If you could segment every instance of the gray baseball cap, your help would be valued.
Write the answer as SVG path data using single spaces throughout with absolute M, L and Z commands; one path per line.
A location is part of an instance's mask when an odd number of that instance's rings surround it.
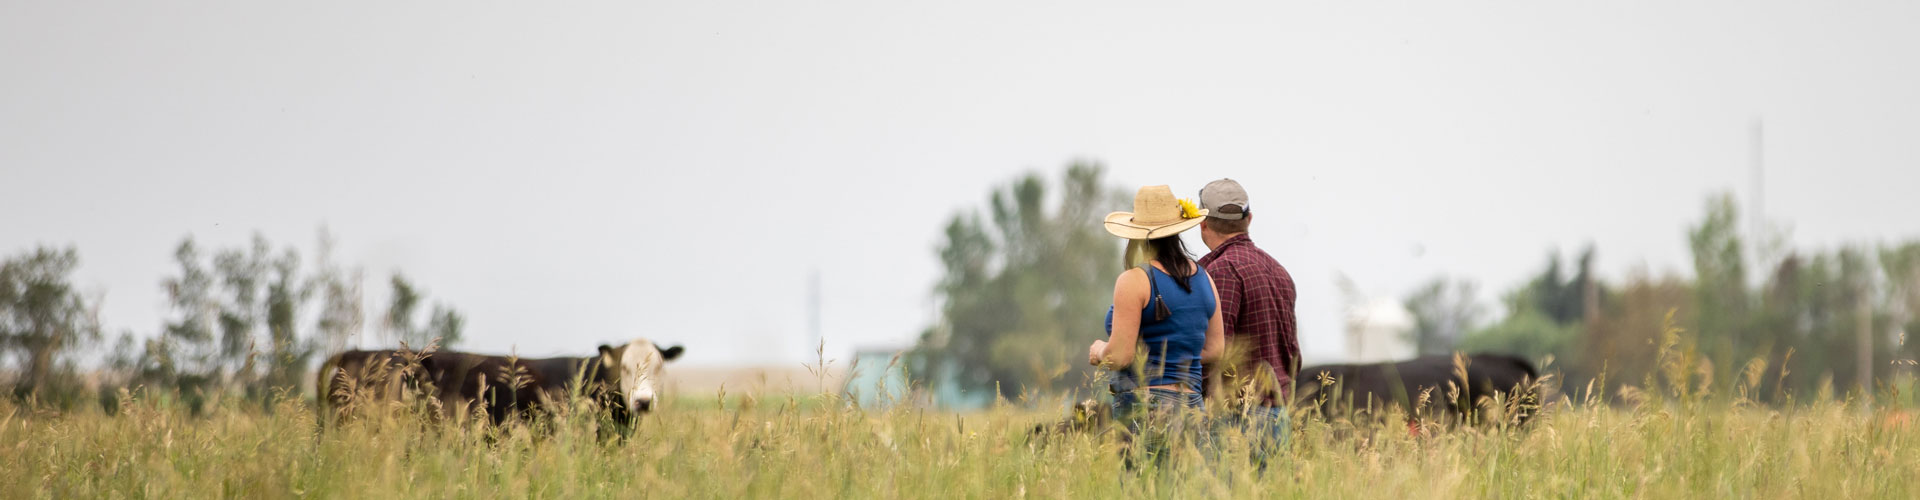
M 1199 207 L 1210 211 L 1206 216 L 1227 220 L 1238 220 L 1243 218 L 1248 211 L 1248 201 L 1246 192 L 1239 183 L 1231 179 L 1220 179 L 1206 184 L 1199 192 Z

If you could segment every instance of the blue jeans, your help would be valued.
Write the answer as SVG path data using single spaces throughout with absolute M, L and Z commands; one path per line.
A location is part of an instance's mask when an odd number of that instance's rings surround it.
M 1197 392 L 1183 392 L 1167 389 L 1148 389 L 1115 393 L 1112 405 L 1113 417 L 1127 429 L 1126 437 L 1133 445 L 1144 446 L 1143 453 L 1157 465 L 1164 463 L 1166 457 L 1174 446 L 1195 437 L 1200 427 L 1197 421 L 1204 406 L 1202 395 Z M 1130 452 L 1126 463 L 1129 468 L 1135 467 Z
M 1290 439 L 1290 413 L 1286 407 L 1256 405 L 1246 406 L 1239 411 L 1229 412 L 1222 420 L 1222 425 L 1238 430 L 1248 441 L 1252 460 L 1258 465 L 1260 470 L 1264 470 L 1270 457 L 1282 453 L 1287 449 Z

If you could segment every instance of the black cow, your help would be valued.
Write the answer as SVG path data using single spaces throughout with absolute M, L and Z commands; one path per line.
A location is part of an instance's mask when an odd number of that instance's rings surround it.
M 1461 377 L 1455 357 L 1446 355 L 1426 356 L 1394 363 L 1336 364 L 1302 368 L 1296 378 L 1297 395 L 1295 404 L 1312 406 L 1324 417 L 1331 418 L 1337 413 L 1372 408 L 1377 412 L 1396 406 L 1412 416 L 1424 393 L 1427 400 L 1423 410 L 1451 418 L 1467 417 L 1470 410 L 1479 410 L 1482 400 L 1498 394 L 1508 400 L 1537 405 L 1546 395 L 1538 393 L 1538 374 L 1530 362 L 1514 356 L 1482 353 L 1464 357 L 1465 381 Z M 1518 420 L 1523 423 L 1534 410 L 1516 405 Z
M 328 419 L 330 410 L 344 406 L 355 399 L 398 400 L 419 396 L 433 397 L 430 386 L 422 384 L 432 377 L 421 371 L 420 359 L 433 354 L 399 350 L 350 350 L 333 355 L 324 361 L 317 372 L 315 381 L 316 407 L 324 424 Z
M 621 423 L 652 408 L 664 362 L 677 358 L 685 350 L 677 345 L 663 350 L 642 338 L 617 347 L 602 345 L 597 357 L 524 359 L 441 350 L 423 355 L 404 350 L 345 351 L 326 360 L 316 379 L 317 405 L 325 418 L 329 406 L 339 406 L 355 395 L 341 389 L 351 382 L 363 394 L 382 399 L 401 399 L 409 396 L 437 398 L 446 416 L 466 415 L 477 407 L 485 411 L 493 423 L 503 423 L 509 415 L 534 409 L 566 397 L 577 374 L 588 384 L 581 392 L 602 404 Z

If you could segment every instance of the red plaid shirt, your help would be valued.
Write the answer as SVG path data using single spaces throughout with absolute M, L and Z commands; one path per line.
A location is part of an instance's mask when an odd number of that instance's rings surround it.
M 1290 394 L 1293 371 L 1297 370 L 1300 357 L 1295 317 L 1296 289 L 1289 273 L 1267 253 L 1257 247 L 1245 234 L 1230 237 L 1198 262 L 1210 276 L 1217 289 L 1220 309 L 1227 341 L 1248 353 L 1242 364 L 1232 372 L 1253 374 L 1270 371 L 1278 385 L 1277 391 L 1263 391 L 1262 402 L 1269 406 L 1277 406 L 1277 395 Z M 1228 388 L 1238 384 L 1227 380 Z

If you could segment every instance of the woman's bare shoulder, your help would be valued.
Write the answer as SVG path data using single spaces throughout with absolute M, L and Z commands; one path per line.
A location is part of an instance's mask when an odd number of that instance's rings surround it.
M 1117 276 L 1115 283 L 1116 288 L 1130 290 L 1135 288 L 1143 290 L 1148 286 L 1149 278 L 1147 274 L 1142 268 L 1134 267 L 1124 271 Z

